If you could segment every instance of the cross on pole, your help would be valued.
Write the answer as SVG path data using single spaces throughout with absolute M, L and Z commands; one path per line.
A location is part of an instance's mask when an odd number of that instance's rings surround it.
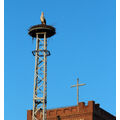
M 83 86 L 87 84 L 79 84 L 79 78 L 77 78 L 77 85 L 72 85 L 71 88 L 73 87 L 77 87 L 77 106 L 79 102 L 79 86 Z

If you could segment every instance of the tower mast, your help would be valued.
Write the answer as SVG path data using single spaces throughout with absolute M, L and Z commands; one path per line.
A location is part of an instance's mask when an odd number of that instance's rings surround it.
M 33 51 L 32 52 L 35 57 L 35 65 L 34 82 L 33 99 L 33 107 L 32 120 L 45 120 L 48 118 L 46 117 L 47 115 L 46 111 L 47 107 L 47 55 L 48 57 L 50 55 L 50 51 L 47 50 L 47 38 L 53 36 L 55 33 L 55 28 L 51 26 L 47 25 L 40 24 L 38 25 L 32 26 L 29 30 L 29 35 L 36 39 L 36 49 Z

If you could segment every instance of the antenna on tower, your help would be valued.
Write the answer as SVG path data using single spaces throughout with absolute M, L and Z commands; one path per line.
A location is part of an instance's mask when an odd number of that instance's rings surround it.
M 34 82 L 33 99 L 33 105 L 32 120 L 40 120 L 38 119 L 46 120 L 47 98 L 47 56 L 51 55 L 49 50 L 47 50 L 47 38 L 52 37 L 56 32 L 55 28 L 49 25 L 46 25 L 46 21 L 44 17 L 44 15 L 42 12 L 42 17 L 41 17 L 43 21 L 42 22 L 41 20 L 42 24 L 32 26 L 29 30 L 28 33 L 32 38 L 36 38 L 36 49 L 33 51 L 32 52 L 35 57 L 35 65 Z M 38 117 L 39 115 L 39 119 Z

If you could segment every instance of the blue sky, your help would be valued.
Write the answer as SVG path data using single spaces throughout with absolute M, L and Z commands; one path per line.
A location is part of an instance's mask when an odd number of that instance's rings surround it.
M 82 102 L 83 100 L 87 105 L 87 101 L 93 100 L 97 103 L 99 103 L 102 108 L 114 115 L 116 114 L 116 59 L 116 22 L 115 15 L 116 4 L 114 0 L 103 0 L 99 1 L 93 0 L 65 0 L 67 1 L 61 0 L 62 1 L 50 0 L 52 1 L 46 0 L 42 1 L 38 0 L 35 1 L 31 0 L 27 1 L 21 0 L 18 1 L 14 0 L 5 0 L 5 5 L 4 9 L 5 15 L 5 23 L 4 27 L 5 31 L 4 38 L 5 38 L 4 43 L 4 78 L 5 76 L 4 84 L 5 112 L 5 120 L 27 120 L 27 110 L 32 108 L 33 87 L 34 65 L 35 61 L 31 51 L 35 49 L 35 40 L 32 44 L 32 38 L 28 34 L 28 30 L 31 25 L 40 24 L 40 17 L 41 11 L 44 11 L 47 20 L 47 24 L 52 25 L 56 28 L 56 35 L 48 39 L 48 49 L 51 53 L 51 55 L 48 59 L 48 103 L 47 105 L 48 109 L 61 107 L 75 105 L 77 104 L 76 94 L 76 88 L 70 88 L 71 85 L 76 84 L 77 77 L 79 77 L 81 83 L 86 83 L 87 85 L 80 88 L 80 96 L 79 100 Z

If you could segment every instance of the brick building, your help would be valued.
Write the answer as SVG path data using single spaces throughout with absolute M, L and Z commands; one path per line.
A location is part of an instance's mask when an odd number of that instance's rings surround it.
M 116 120 L 116 117 L 112 115 L 106 111 L 101 108 L 100 108 L 99 104 L 95 104 L 95 102 L 93 101 L 88 101 L 88 106 L 87 104 L 86 106 L 84 102 L 80 102 L 78 106 L 67 107 L 54 109 L 47 110 L 47 120 Z M 28 110 L 27 113 L 27 120 L 32 120 L 32 110 Z M 40 117 L 38 113 L 37 119 L 38 118 L 40 118 L 43 116 Z M 41 120 L 43 119 L 39 119 Z

